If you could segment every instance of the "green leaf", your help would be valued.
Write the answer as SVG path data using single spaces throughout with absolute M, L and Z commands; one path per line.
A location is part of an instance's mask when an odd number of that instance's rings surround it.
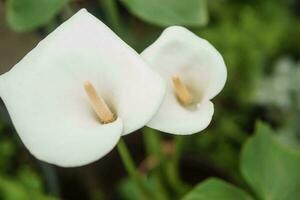
M 18 173 L 17 177 L 13 177 L 0 175 L 0 199 L 11 200 L 19 199 L 22 200 L 29 200 L 33 199 L 44 200 L 57 200 L 57 198 L 46 195 L 43 190 L 42 181 L 38 175 L 32 169 L 28 167 L 23 167 Z
M 241 160 L 241 173 L 259 198 L 263 200 L 285 200 L 298 199 L 300 196 L 300 152 L 289 149 L 280 144 L 272 135 L 272 130 L 267 126 L 262 123 L 258 123 L 255 136 L 247 141 L 243 149 Z
M 0 198 L 2 198 L 8 200 L 20 199 L 25 200 L 30 200 L 30 196 L 22 186 L 16 181 L 12 181 L 3 177 L 1 177 L 0 182 L 0 194 L 1 194 Z
M 118 192 L 120 197 L 125 200 L 140 200 L 141 198 L 140 192 L 139 189 L 135 183 L 132 179 L 126 178 L 121 181 L 118 186 Z M 150 176 L 144 179 L 143 178 L 143 182 L 147 188 L 148 189 L 154 193 L 155 199 L 164 199 L 166 198 L 162 198 L 163 193 L 162 195 L 161 191 L 158 190 L 158 185 L 156 184 L 160 184 L 160 183 L 156 181 L 155 177 L 151 176 Z
M 156 25 L 163 26 L 177 25 L 196 26 L 201 26 L 207 24 L 208 21 L 207 4 L 206 0 L 123 0 L 124 5 L 128 8 L 130 12 L 143 20 Z
M 6 6 L 8 23 L 12 29 L 19 32 L 30 31 L 46 24 L 64 7 L 69 0 L 8 0 Z
M 0 141 L 0 171 L 5 170 L 8 168 L 9 168 L 10 164 L 11 161 L 13 156 L 15 155 L 16 151 L 16 146 L 13 142 L 13 141 L 6 138 L 1 138 Z
M 184 200 L 252 200 L 252 199 L 247 193 L 236 187 L 219 179 L 213 178 L 210 179 L 201 183 L 197 186 L 189 193 L 182 199 Z

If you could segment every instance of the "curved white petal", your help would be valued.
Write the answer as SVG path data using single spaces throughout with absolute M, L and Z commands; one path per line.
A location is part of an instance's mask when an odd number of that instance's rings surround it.
M 122 130 L 122 120 L 119 118 L 112 123 L 106 124 L 101 124 L 91 107 L 82 85 L 68 73 L 61 70 L 50 65 L 40 70 L 31 70 L 33 74 L 27 73 L 22 74 L 15 72 L 5 74 L 1 84 L 5 82 L 5 88 L 1 91 L 2 98 L 6 105 L 11 118 L 22 141 L 32 154 L 41 160 L 61 166 L 68 167 L 84 165 L 94 161 L 106 155 L 116 144 L 121 136 Z
M 176 99 L 166 97 L 166 99 L 163 103 L 159 112 L 147 125 L 152 128 L 165 132 L 180 135 L 188 135 L 196 133 L 201 131 L 207 127 L 211 121 L 213 115 L 214 109 L 212 102 L 208 101 L 203 102 L 195 106 L 195 108 L 190 108 L 191 110 L 182 107 L 177 105 L 177 101 L 172 103 L 172 99 Z
M 0 94 L 7 107 L 17 131 L 25 145 L 33 155 L 42 160 L 62 166 L 78 166 L 92 162 L 102 157 L 113 148 L 123 133 L 127 134 L 145 125 L 155 113 L 162 101 L 165 87 L 162 80 L 159 76 L 146 66 L 140 56 L 119 38 L 107 27 L 100 21 L 83 9 L 59 27 L 42 41 L 29 53 L 10 71 L 0 77 Z M 89 102 L 83 86 L 85 81 L 90 81 L 119 118 L 112 123 L 106 124 L 99 123 Z
M 223 58 L 219 53 L 210 43 L 205 40 L 200 38 L 185 28 L 177 26 L 173 26 L 166 29 L 158 39 L 140 54 L 146 62 L 163 77 L 167 86 L 167 93 L 160 109 L 153 119 L 149 122 L 148 126 L 165 132 L 177 134 L 190 134 L 198 132 L 207 127 L 211 120 L 213 112 L 213 106 L 210 100 L 220 92 L 224 86 L 227 76 L 227 70 Z M 195 102 L 191 107 L 184 107 L 177 101 L 172 82 L 172 76 L 178 75 L 191 93 Z M 197 108 L 196 104 L 200 105 Z

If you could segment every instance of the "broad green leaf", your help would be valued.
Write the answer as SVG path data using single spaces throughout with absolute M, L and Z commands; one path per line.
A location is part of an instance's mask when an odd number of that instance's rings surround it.
M 210 179 L 201 183 L 197 186 L 189 193 L 181 200 L 252 200 L 252 199 L 247 193 L 236 187 L 219 179 L 213 178 Z
M 206 0 L 121 0 L 124 4 L 129 10 L 129 11 L 143 20 L 148 22 L 154 24 L 161 26 L 179 25 L 194 26 L 201 26 L 206 24 L 208 20 L 207 8 L 207 4 Z
M 26 31 L 30 31 L 36 28 L 44 25 L 48 23 L 66 4 L 69 0 L 8 0 L 6 6 L 8 23 L 13 30 L 21 32 Z
M 255 136 L 247 141 L 243 149 L 241 160 L 241 172 L 244 177 L 258 197 L 263 200 L 285 200 L 298 199 L 300 196 L 300 152 L 293 150 L 281 145 L 272 135 L 272 130 L 267 126 L 261 123 L 258 123 Z

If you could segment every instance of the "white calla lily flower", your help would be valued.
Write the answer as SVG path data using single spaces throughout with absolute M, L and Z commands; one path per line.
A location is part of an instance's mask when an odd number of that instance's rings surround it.
M 225 64 L 222 57 L 219 53 L 210 43 L 205 40 L 200 38 L 185 28 L 177 26 L 173 26 L 166 29 L 156 41 L 142 52 L 141 55 L 146 62 L 163 77 L 167 86 L 167 92 L 159 111 L 148 124 L 149 127 L 168 133 L 183 135 L 192 134 L 200 131 L 206 128 L 211 121 L 214 109 L 211 99 L 217 95 L 223 88 L 227 77 L 227 72 Z
M 86 11 L 82 9 L 59 27 L 42 41 L 16 65 L 8 72 L 0 76 L 0 94 L 6 106 L 17 131 L 22 141 L 32 154 L 41 160 L 61 166 L 68 167 L 79 166 L 90 163 L 104 156 L 115 146 L 121 136 L 132 132 L 144 126 L 153 116 L 161 104 L 165 91 L 165 85 L 160 76 L 148 68 L 140 56 L 100 21 Z M 100 123 L 94 111 L 98 114 L 97 106 L 102 103 L 110 112 L 107 116 L 112 118 Z

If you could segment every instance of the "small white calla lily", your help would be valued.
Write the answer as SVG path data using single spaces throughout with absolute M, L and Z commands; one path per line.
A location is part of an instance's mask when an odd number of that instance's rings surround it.
M 167 92 L 159 111 L 148 124 L 149 127 L 168 133 L 179 134 L 183 135 L 196 133 L 206 128 L 210 123 L 214 111 L 213 104 L 210 100 L 220 92 L 224 86 L 227 76 L 227 72 L 225 64 L 222 57 L 219 53 L 210 43 L 205 40 L 200 38 L 185 28 L 177 26 L 173 26 L 166 29 L 155 42 L 143 51 L 141 55 L 146 62 L 164 78 L 167 86 Z
M 147 67 L 138 54 L 113 33 L 110 29 L 84 9 L 82 9 L 59 27 L 42 41 L 16 65 L 8 72 L 0 77 L 0 94 L 6 106 L 18 133 L 22 141 L 32 154 L 41 160 L 61 166 L 67 167 L 80 166 L 94 161 L 104 156 L 115 146 L 121 136 L 132 132 L 144 126 L 153 116 L 159 107 L 164 96 L 165 88 L 163 81 L 157 74 Z M 114 118 L 108 120 L 106 124 L 100 123 L 92 107 L 99 115 L 97 108 L 100 101 L 112 111 Z M 101 98 L 97 97 L 96 91 Z

